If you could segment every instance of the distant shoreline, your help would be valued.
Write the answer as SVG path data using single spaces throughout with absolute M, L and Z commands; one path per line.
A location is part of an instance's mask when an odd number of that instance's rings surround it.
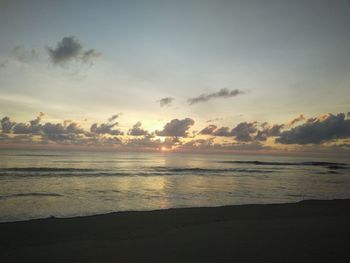
M 108 214 L 69 218 L 51 218 L 14 222 L 0 223 L 0 234 L 1 262 L 145 262 L 305 262 L 346 262 L 350 232 L 350 199 L 339 199 L 337 200 L 307 200 L 296 203 L 253 205 L 242 205 L 215 207 L 189 208 L 177 208 L 161 210 L 132 212 L 117 212 Z

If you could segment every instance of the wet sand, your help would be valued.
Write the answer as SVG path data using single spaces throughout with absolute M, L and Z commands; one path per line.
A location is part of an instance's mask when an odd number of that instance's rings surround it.
M 122 212 L 103 215 L 62 219 L 54 218 L 0 224 L 0 262 L 162 262 L 349 262 L 350 226 L 350 200 L 333 200 L 331 201 L 307 201 L 291 204 L 253 205 L 231 206 L 211 208 L 195 208 L 175 209 L 141 212 Z

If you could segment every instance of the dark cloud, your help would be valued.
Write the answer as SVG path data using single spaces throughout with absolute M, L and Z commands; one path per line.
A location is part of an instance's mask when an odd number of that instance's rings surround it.
M 63 125 L 59 123 L 55 124 L 50 123 L 46 123 L 42 126 L 42 130 L 43 130 L 45 134 L 51 135 L 55 135 L 62 134 L 66 133 Z
M 95 123 L 91 125 L 90 130 L 92 133 L 99 134 L 119 135 L 123 135 L 123 131 L 122 133 L 119 129 L 112 129 L 119 123 L 110 123 L 112 124 L 107 123 L 97 124 L 99 123 Z
M 44 113 L 40 112 L 36 119 L 32 120 L 29 121 L 29 124 L 23 123 L 19 123 L 13 126 L 13 133 L 16 134 L 35 134 L 37 135 L 42 133 L 42 125 L 40 125 L 40 122 L 42 118 L 44 115 Z
M 241 94 L 243 94 L 246 92 L 237 89 L 231 90 L 231 91 L 225 88 L 223 88 L 217 92 L 208 94 L 201 94 L 200 96 L 188 99 L 188 103 L 191 105 L 198 103 L 209 101 L 209 100 L 219 98 L 228 98 L 237 96 Z
M 215 125 L 208 125 L 208 126 L 201 130 L 199 134 L 206 135 L 220 136 L 227 137 L 232 136 L 231 132 L 229 127 L 221 127 L 219 128 Z
M 42 112 L 40 112 L 36 119 L 30 121 L 30 124 L 33 126 L 38 125 L 40 122 L 42 118 L 45 114 Z
M 210 125 L 203 129 L 200 133 L 201 134 L 205 135 L 209 135 L 225 137 L 235 137 L 236 140 L 246 142 L 255 140 L 253 135 L 257 133 L 258 131 L 256 122 L 249 123 L 245 122 L 241 122 L 235 127 L 234 127 L 231 131 L 229 127 L 221 127 L 219 128 L 215 125 Z M 265 133 L 267 133 L 267 128 L 265 128 Z
M 17 123 L 13 128 L 13 133 L 16 134 L 40 134 L 41 130 L 41 125 L 32 125 L 24 123 Z
M 336 115 L 330 114 L 310 119 L 305 123 L 290 130 L 282 132 L 279 138 L 275 139 L 277 143 L 286 144 L 319 144 L 327 141 L 331 141 L 336 139 L 349 138 L 350 136 L 350 119 L 345 119 L 345 114 L 341 113 Z
M 257 132 L 257 123 L 255 122 L 247 123 L 249 122 L 241 122 L 234 128 L 233 128 L 231 132 L 232 136 L 235 136 L 235 139 L 238 141 L 248 142 L 253 140 L 252 134 L 253 134 Z
M 77 123 L 73 122 L 72 122 L 66 127 L 66 131 L 69 133 L 78 134 L 83 134 L 84 132 L 85 131 L 81 128 L 80 127 Z
M 232 129 L 231 131 L 229 127 L 221 127 L 219 128 L 215 125 L 210 125 L 205 128 L 199 133 L 205 135 L 209 135 L 225 137 L 234 137 L 236 141 L 243 142 L 262 141 L 266 140 L 269 137 L 277 136 L 280 134 L 280 130 L 285 126 L 283 125 L 273 125 L 272 127 L 266 122 L 261 125 L 261 129 L 258 129 L 257 122 L 242 122 Z
M 108 119 L 109 122 L 100 124 L 96 123 L 92 124 L 90 128 L 90 132 L 94 134 L 100 134 L 119 135 L 123 135 L 123 131 L 122 133 L 119 129 L 112 129 L 120 123 L 116 122 L 112 122 L 118 118 L 120 114 L 115 114 Z
M 132 128 L 128 131 L 128 135 L 137 136 L 143 136 L 148 134 L 148 131 L 145 130 L 141 128 L 142 124 L 139 120 L 136 124 L 134 124 Z
M 276 137 L 280 135 L 281 133 L 281 129 L 282 129 L 286 126 L 282 124 L 280 125 L 276 124 L 271 127 L 266 123 L 265 122 L 262 126 L 263 128 L 262 130 L 258 130 L 256 136 L 255 134 L 255 139 L 259 141 L 266 141 L 268 137 Z
M 106 137 L 105 134 L 114 135 L 124 135 L 119 129 L 113 129 L 118 123 L 111 123 L 93 124 L 90 132 L 85 131 L 78 123 L 68 120 L 66 120 L 62 123 L 52 123 L 48 122 L 44 124 L 41 124 L 42 117 L 45 115 L 41 111 L 35 119 L 29 121 L 28 123 L 16 123 L 11 121 L 9 117 L 5 117 L 0 121 L 2 130 L 1 134 L 3 138 L 7 137 L 1 141 L 4 142 L 18 143 L 27 142 L 34 144 L 48 144 L 53 143 L 79 145 L 112 145 L 121 143 L 120 139 L 116 137 Z M 10 137 L 6 134 L 11 134 L 14 135 Z M 35 140 L 33 135 L 35 135 Z
M 212 135 L 213 133 L 217 128 L 217 126 L 215 125 L 208 125 L 208 126 L 201 130 L 199 133 L 205 135 Z
M 31 120 L 27 123 L 15 123 L 10 121 L 8 117 L 3 118 L 2 121 L 3 133 L 12 133 L 16 137 L 11 138 L 11 142 L 16 143 L 21 143 L 25 142 L 38 143 L 39 141 L 34 141 L 32 136 L 36 135 L 41 137 L 40 143 L 44 144 L 51 142 L 49 141 L 62 142 L 68 142 L 74 144 L 82 140 L 85 136 L 85 132 L 77 123 L 71 122 L 67 127 L 67 123 L 61 124 L 59 123 L 55 124 L 48 122 L 44 124 L 40 123 L 44 113 L 40 112 L 38 116 L 33 120 Z
M 222 127 L 217 129 L 211 134 L 215 136 L 220 136 L 227 137 L 232 136 L 231 131 L 230 133 L 230 128 L 228 127 Z
M 159 102 L 161 107 L 163 107 L 167 106 L 167 107 L 171 106 L 171 105 L 174 100 L 174 98 L 170 97 L 167 97 L 163 98 L 157 101 L 158 102 Z
M 178 119 L 174 119 L 167 123 L 161 131 L 156 131 L 156 134 L 159 136 L 163 136 L 182 137 L 187 137 L 188 133 L 188 129 L 195 123 L 193 119 L 187 118 L 180 120 Z
M 92 49 L 88 50 L 83 50 L 83 48 L 79 41 L 75 37 L 71 36 L 72 37 L 65 37 L 60 41 L 56 44 L 58 45 L 54 48 L 50 47 L 47 48 L 48 53 L 51 58 L 53 63 L 57 64 L 61 64 L 61 65 L 74 60 L 79 61 L 83 63 L 92 63 L 92 59 L 100 55 L 96 51 Z
M 0 122 L 1 124 L 1 128 L 3 133 L 10 133 L 13 127 L 16 123 L 11 121 L 9 117 L 3 117 Z

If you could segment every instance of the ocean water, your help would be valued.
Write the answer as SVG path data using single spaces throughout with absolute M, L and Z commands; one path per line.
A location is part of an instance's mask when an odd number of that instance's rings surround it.
M 257 203 L 270 203 L 293 202 L 305 199 L 321 199 L 350 198 L 350 159 L 337 159 L 271 156 L 223 155 L 167 153 L 125 153 L 107 152 L 23 150 L 0 150 L 0 222 L 24 220 L 49 217 L 69 217 L 130 210 L 148 210 L 181 207 L 214 206 Z

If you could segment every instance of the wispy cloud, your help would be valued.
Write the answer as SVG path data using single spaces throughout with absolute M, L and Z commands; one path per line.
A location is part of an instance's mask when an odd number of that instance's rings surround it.
M 289 126 L 292 126 L 297 123 L 301 121 L 305 120 L 305 116 L 302 114 L 299 115 L 299 116 L 290 121 Z
M 212 123 L 210 122 L 220 121 L 224 119 L 222 118 L 216 118 L 208 120 L 207 119 L 206 123 Z
M 244 91 L 236 89 L 232 90 L 231 90 L 224 88 L 222 89 L 221 89 L 217 92 L 206 94 L 202 94 L 197 97 L 191 98 L 187 100 L 190 105 L 208 101 L 213 99 L 222 98 L 229 98 L 237 96 L 245 93 Z
M 163 98 L 157 101 L 158 102 L 160 103 L 160 107 L 164 107 L 167 106 L 167 107 L 171 106 L 173 101 L 174 101 L 174 98 L 170 97 L 167 97 Z

